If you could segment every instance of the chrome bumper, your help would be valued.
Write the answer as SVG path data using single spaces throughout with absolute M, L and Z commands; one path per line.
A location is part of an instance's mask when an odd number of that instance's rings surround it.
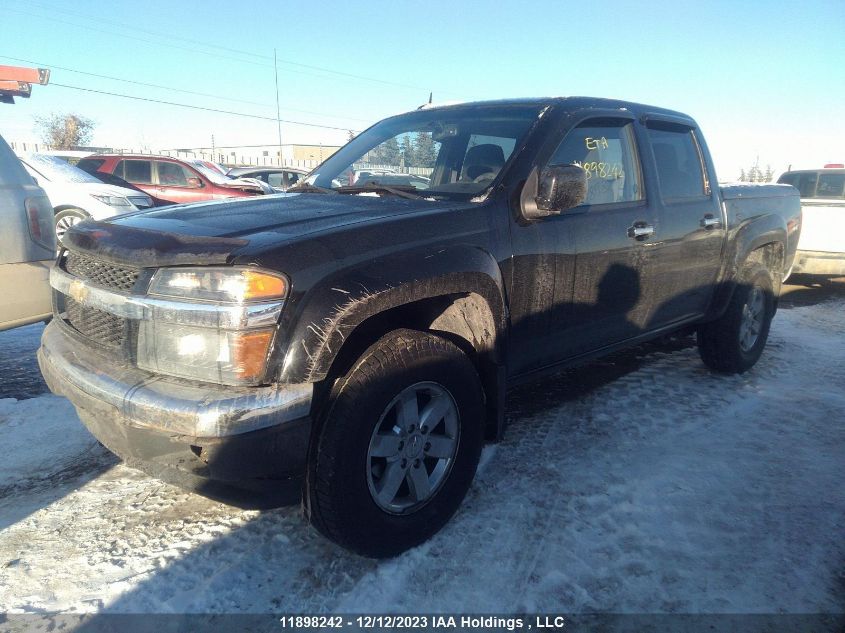
M 39 365 L 49 387 L 55 393 L 66 397 L 78 408 L 88 413 L 108 416 L 126 424 L 168 434 L 197 438 L 222 438 L 286 424 L 307 416 L 310 411 L 314 385 L 308 383 L 257 388 L 222 387 L 165 378 L 107 358 L 73 340 L 62 331 L 62 326 L 54 321 L 45 329 L 38 355 Z
M 796 255 L 792 270 L 792 274 L 804 274 L 817 275 L 840 276 L 845 275 L 845 252 L 831 252 L 805 251 L 799 250 Z

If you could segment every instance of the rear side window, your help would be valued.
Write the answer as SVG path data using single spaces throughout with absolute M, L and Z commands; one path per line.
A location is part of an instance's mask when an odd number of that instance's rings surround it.
M 152 184 L 152 176 L 151 161 L 145 160 L 123 160 L 117 167 L 114 174 L 131 183 L 140 184 Z
M 283 177 L 281 173 L 270 173 L 267 178 L 270 185 L 277 188 L 281 188 L 284 186 L 283 181 Z
M 659 184 L 663 197 L 667 199 L 676 199 L 699 198 L 710 194 L 703 166 L 702 156 L 693 130 L 685 127 L 657 123 L 649 125 L 648 138 L 654 155 Z
M 845 174 L 819 174 L 818 183 L 816 193 L 816 197 L 833 198 L 843 198 L 843 189 L 845 189 Z
M 643 199 L 639 160 L 637 155 L 632 123 L 628 120 L 606 119 L 594 119 L 581 124 L 569 132 L 554 152 L 548 164 L 553 165 L 575 164 L 583 168 L 587 174 L 588 193 L 584 205 L 596 205 L 638 201 Z

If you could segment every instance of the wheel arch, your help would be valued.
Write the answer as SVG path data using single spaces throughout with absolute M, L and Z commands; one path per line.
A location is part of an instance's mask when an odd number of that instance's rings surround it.
M 318 393 L 325 391 L 337 377 L 347 372 L 362 353 L 386 333 L 401 328 L 430 332 L 447 338 L 468 355 L 477 368 L 484 387 L 487 410 L 487 437 L 498 438 L 503 433 L 505 376 L 503 353 L 507 317 L 502 282 L 498 266 L 486 256 L 479 259 L 476 250 L 476 270 L 442 271 L 429 277 L 394 285 L 386 281 L 375 287 L 354 283 L 335 282 L 311 292 L 311 300 L 301 308 L 298 323 L 292 330 L 279 378 L 280 382 L 318 382 Z M 367 278 L 353 274 L 352 279 Z

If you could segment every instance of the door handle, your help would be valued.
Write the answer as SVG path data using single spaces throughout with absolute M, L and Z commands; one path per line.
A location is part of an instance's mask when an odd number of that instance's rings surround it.
M 642 241 L 644 240 L 653 234 L 655 230 L 654 226 L 646 224 L 645 222 L 635 222 L 632 226 L 628 228 L 627 233 L 628 237 L 634 239 Z
M 721 225 L 721 220 L 712 216 L 711 214 L 707 214 L 702 218 L 700 223 L 702 227 L 708 230 Z

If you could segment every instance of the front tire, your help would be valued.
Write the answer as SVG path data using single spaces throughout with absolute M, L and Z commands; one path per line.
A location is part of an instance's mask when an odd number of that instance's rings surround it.
M 311 447 L 305 485 L 306 507 L 312 524 L 326 537 L 353 551 L 371 557 L 393 556 L 421 543 L 441 529 L 459 507 L 475 475 L 483 442 L 484 405 L 480 378 L 468 357 L 451 342 L 432 334 L 408 330 L 390 332 L 366 350 L 350 371 L 337 381 L 327 403 Z
M 768 270 L 760 264 L 755 264 L 745 268 L 741 275 L 739 283 L 724 314 L 718 319 L 699 328 L 697 334 L 698 349 L 703 362 L 712 370 L 722 373 L 742 373 L 754 366 L 760 357 L 767 341 L 771 321 L 775 311 L 772 277 Z

